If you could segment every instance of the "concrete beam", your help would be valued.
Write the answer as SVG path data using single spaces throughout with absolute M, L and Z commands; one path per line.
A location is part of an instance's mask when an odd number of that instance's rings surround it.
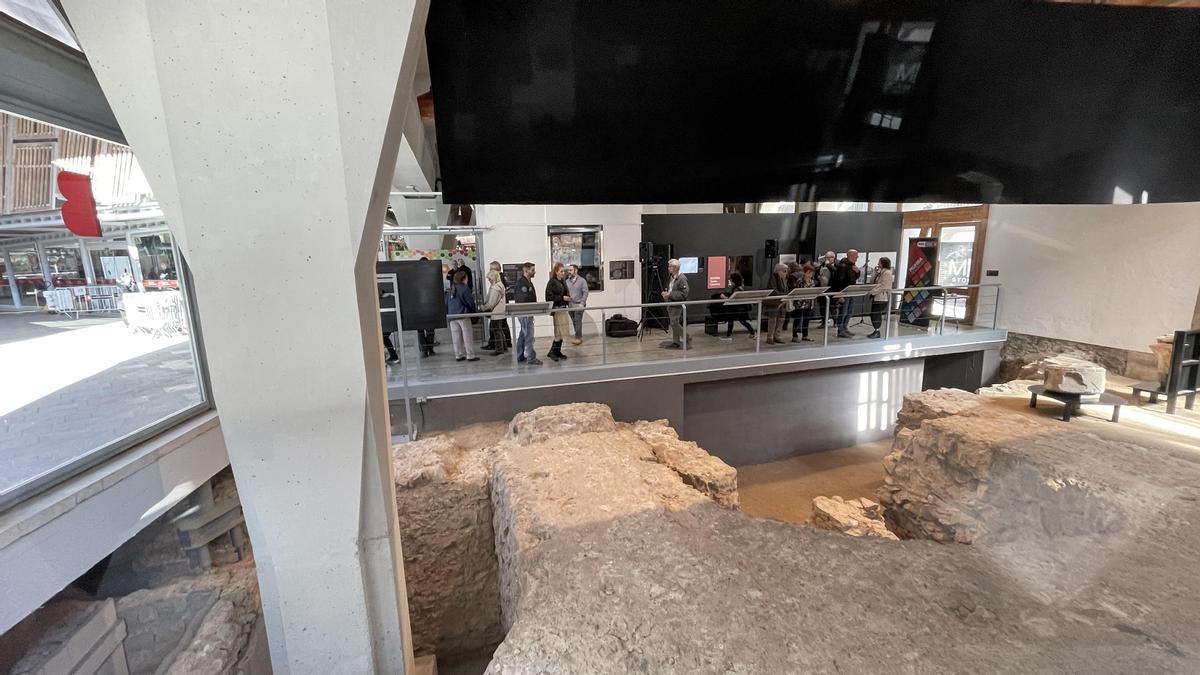
M 122 144 L 126 141 L 86 58 L 78 52 L 0 13 L 0 64 L 0 109 Z
M 174 2 L 64 0 L 64 8 L 164 211 L 169 227 L 193 270 L 212 388 L 254 548 L 274 673 L 413 672 L 391 465 L 390 437 L 374 264 L 386 203 L 412 95 L 411 84 L 417 60 L 409 47 L 423 32 L 428 0 L 329 2 L 313 0 Z M 271 267 L 246 292 L 246 274 L 262 269 L 267 252 Z

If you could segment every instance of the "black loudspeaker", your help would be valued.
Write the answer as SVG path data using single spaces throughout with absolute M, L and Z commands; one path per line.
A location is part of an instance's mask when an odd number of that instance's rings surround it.
M 652 255 L 653 245 L 651 242 L 639 242 L 639 262 L 643 264 L 647 263 Z
M 778 242 L 774 239 L 768 239 L 765 243 L 765 258 L 772 259 L 778 257 Z

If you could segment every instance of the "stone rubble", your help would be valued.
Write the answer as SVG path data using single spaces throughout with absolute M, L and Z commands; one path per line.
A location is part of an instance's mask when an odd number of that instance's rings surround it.
M 649 445 L 657 461 L 671 468 L 689 485 L 714 499 L 718 504 L 735 509 L 739 506 L 737 487 L 737 473 L 735 469 L 698 446 L 695 442 L 681 440 L 666 419 L 651 422 L 639 421 L 633 424 L 633 431 Z
M 970 392 L 953 388 L 942 388 L 922 391 L 905 396 L 901 408 L 897 414 L 895 433 L 899 434 L 902 430 L 919 428 L 924 421 L 959 414 L 970 410 L 982 404 L 980 397 Z
M 838 532 L 857 537 L 870 537 L 897 540 L 897 536 L 888 529 L 882 515 L 882 509 L 878 503 L 865 498 L 846 500 L 839 496 L 826 497 L 818 496 L 813 499 L 812 508 L 812 525 L 819 529 Z
M 592 403 L 573 403 L 561 405 L 540 407 L 528 412 L 520 413 L 513 418 L 506 437 L 522 444 L 540 442 L 574 434 L 594 432 L 613 431 L 616 427 L 616 423 L 608 406 L 604 404 Z

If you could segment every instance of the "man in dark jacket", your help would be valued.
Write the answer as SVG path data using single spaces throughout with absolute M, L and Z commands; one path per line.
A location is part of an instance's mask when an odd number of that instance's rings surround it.
M 521 331 L 516 342 L 516 349 L 519 362 L 527 362 L 531 365 L 542 365 L 541 361 L 537 359 L 534 349 L 534 325 L 533 316 L 526 315 L 519 317 Z M 532 282 L 536 272 L 535 263 L 527 262 L 522 265 L 522 275 L 517 281 L 514 291 L 514 302 L 519 303 L 533 303 L 537 302 L 536 290 Z
M 830 292 L 840 292 L 847 287 L 856 283 L 860 275 L 860 271 L 856 264 L 859 254 L 857 250 L 851 248 L 844 258 L 837 263 L 831 276 L 830 287 Z M 843 338 L 849 338 L 853 337 L 848 328 L 854 298 L 837 298 L 836 316 L 837 336 Z
M 551 275 L 546 287 L 546 300 L 552 303 L 553 309 L 566 308 L 570 303 L 570 292 L 565 282 L 565 266 L 560 262 L 556 262 L 552 269 Z M 561 350 L 562 343 L 570 330 L 570 320 L 567 312 L 554 312 L 552 316 L 554 331 L 554 340 L 547 356 L 556 362 L 567 357 Z

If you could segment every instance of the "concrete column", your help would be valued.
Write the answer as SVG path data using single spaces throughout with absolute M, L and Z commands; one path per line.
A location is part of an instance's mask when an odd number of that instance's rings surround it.
M 53 287 L 53 279 L 44 246 L 39 242 L 35 241 L 33 244 L 38 259 L 41 272 L 47 287 Z
M 7 250 L 3 252 L 6 276 L 13 299 L 14 307 L 19 308 L 23 307 L 21 292 L 14 270 L 11 255 L 11 251 Z
M 132 233 L 126 233 L 126 245 L 132 271 L 138 292 L 145 292 L 145 287 L 143 280 L 142 269 L 140 263 L 140 253 L 138 249 Z
M 88 284 L 96 284 L 96 277 L 90 252 L 84 239 L 76 239 L 77 243 L 80 249 L 82 266 L 85 274 L 85 278 Z
M 182 2 L 64 0 L 64 7 L 102 87 L 165 213 L 172 235 L 192 267 L 212 387 L 254 548 L 274 673 L 411 673 L 412 661 L 391 462 L 390 432 L 374 268 L 392 169 L 396 162 L 427 5 L 425 0 L 291 0 Z M 263 251 L 270 251 L 270 269 L 263 269 Z

